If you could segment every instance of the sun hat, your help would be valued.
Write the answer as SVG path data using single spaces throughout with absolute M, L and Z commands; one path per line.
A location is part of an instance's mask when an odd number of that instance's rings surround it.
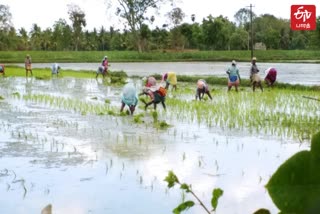
M 235 66 L 236 62 L 235 60 L 234 60 L 232 60 L 232 64 L 234 64 Z
M 253 57 L 252 60 L 257 60 L 256 57 Z

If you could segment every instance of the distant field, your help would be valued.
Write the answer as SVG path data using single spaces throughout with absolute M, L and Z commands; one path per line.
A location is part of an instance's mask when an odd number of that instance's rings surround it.
M 250 61 L 251 51 L 192 51 L 188 50 L 183 52 L 167 51 L 158 51 L 139 53 L 135 51 L 0 51 L 0 63 L 23 63 L 26 54 L 30 54 L 33 62 L 36 63 L 65 62 L 100 62 L 106 54 L 111 62 L 137 62 L 164 61 L 168 62 L 187 61 L 230 61 L 234 59 L 238 61 Z M 263 51 L 254 51 L 254 54 L 260 62 L 309 62 L 320 63 L 320 51 L 302 50 L 271 50 Z
M 95 71 L 85 70 L 78 71 L 70 70 L 61 70 L 60 77 L 88 78 L 95 78 L 96 73 Z M 320 91 L 320 86 L 307 86 L 296 84 L 290 84 L 286 83 L 276 82 L 275 87 L 282 89 L 298 90 L 307 91 Z M 6 66 L 6 72 L 5 77 L 24 77 L 26 74 L 24 68 L 15 66 Z M 51 69 L 41 69 L 37 68 L 33 70 L 33 76 L 38 79 L 51 79 Z M 226 77 L 221 77 L 211 76 L 206 78 L 207 83 L 214 85 L 221 85 L 226 86 Z M 199 77 L 190 75 L 179 75 L 179 82 L 193 83 L 197 81 Z M 124 78 L 128 75 L 122 71 L 110 71 L 110 75 L 114 78 Z M 249 79 L 241 79 L 241 87 L 250 87 L 251 85 Z M 161 79 L 161 75 L 152 75 L 157 79 Z M 140 77 L 136 76 L 135 79 Z M 114 79 L 115 82 L 118 79 Z

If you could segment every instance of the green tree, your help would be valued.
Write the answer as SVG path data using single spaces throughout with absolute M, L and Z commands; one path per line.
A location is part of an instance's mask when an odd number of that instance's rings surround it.
M 126 50 L 128 46 L 128 40 L 127 42 L 125 34 L 122 34 L 118 31 L 120 30 L 113 30 L 111 39 L 110 44 L 110 50 Z
M 320 16 L 318 16 L 316 20 L 317 24 L 316 30 L 312 31 L 310 34 L 310 39 L 309 48 L 312 49 L 320 49 Z
M 6 50 L 10 49 L 10 43 L 9 45 L 10 40 L 9 33 L 11 29 L 11 17 L 12 17 L 8 6 L 0 4 L 0 50 Z
M 167 30 L 163 28 L 156 27 L 155 29 L 151 31 L 151 49 L 163 49 L 167 48 L 167 46 L 169 42 L 169 34 Z
M 230 48 L 233 50 L 244 50 L 248 49 L 249 45 L 249 36 L 248 32 L 243 29 L 245 28 L 237 28 L 234 33 L 233 32 L 230 38 Z
M 202 49 L 202 30 L 200 25 L 198 24 L 200 23 L 193 23 L 192 26 L 192 36 L 191 41 L 189 38 L 190 46 L 191 48 L 195 48 Z
M 101 51 L 108 50 L 110 49 L 111 31 L 113 32 L 113 27 L 110 27 L 110 32 L 108 33 L 103 26 L 102 26 L 99 31 L 98 34 L 98 39 L 99 43 L 98 46 L 98 50 L 103 50 Z
M 71 27 L 67 24 L 66 20 L 62 19 L 59 19 L 59 20 L 55 22 L 53 26 L 52 39 L 52 49 L 55 50 L 71 50 L 72 36 L 72 31 Z
M 41 29 L 37 24 L 33 24 L 32 27 L 30 34 L 30 39 L 31 49 L 34 50 L 41 50 Z
M 307 43 L 308 43 L 307 37 L 303 31 L 302 32 L 296 31 L 293 34 L 292 39 L 290 45 L 290 49 L 299 49 L 301 50 L 306 48 L 307 47 Z
M 219 17 L 214 18 L 210 15 L 208 19 L 204 19 L 202 24 L 204 41 L 205 45 L 210 49 L 217 50 L 225 50 L 230 48 L 230 38 L 235 28 L 234 24 L 229 21 L 226 17 L 219 16 Z
M 214 50 L 215 40 L 216 39 L 215 34 L 217 29 L 216 28 L 214 25 L 214 19 L 210 14 L 208 17 L 203 19 L 202 24 L 203 42 L 206 47 L 206 49 L 210 49 Z
M 52 50 L 52 32 L 51 28 L 48 28 L 42 32 L 40 37 L 41 39 L 41 50 Z
M 132 38 L 133 36 L 132 41 L 134 42 L 135 46 L 138 50 L 140 53 L 142 50 L 142 46 L 141 29 L 145 21 L 151 21 L 155 19 L 151 17 L 153 16 L 148 17 L 148 13 L 150 9 L 159 9 L 159 8 L 162 4 L 163 3 L 169 0 L 118 0 L 116 1 L 120 4 L 117 8 L 117 10 L 116 15 L 119 16 L 125 20 L 127 25 L 128 25 L 131 32 Z M 108 0 L 108 3 L 112 4 L 112 0 Z
M 281 47 L 281 43 L 284 47 L 286 45 L 286 41 L 284 41 L 284 39 L 288 39 L 289 37 L 288 21 L 286 20 L 279 19 L 272 15 L 268 14 L 264 14 L 254 20 L 255 38 L 256 42 L 263 42 L 269 50 L 270 49 L 278 49 Z
M 23 28 L 20 28 L 18 31 L 19 43 L 18 50 L 29 50 L 29 39 L 27 31 Z
M 3 31 L 1 30 L 6 30 L 11 29 L 9 28 L 13 26 L 12 25 L 11 20 L 12 16 L 10 12 L 9 6 L 0 4 L 0 30 Z
M 170 21 L 173 26 L 173 28 L 170 32 L 170 35 L 171 47 L 177 49 L 184 49 L 185 44 L 187 39 L 186 39 L 184 35 L 182 34 L 181 29 L 179 26 L 180 24 L 183 20 L 185 16 L 185 14 L 182 10 L 181 8 L 177 7 L 178 8 L 173 8 L 171 11 L 167 13 L 167 17 L 168 17 Z
M 98 39 L 99 37 L 96 29 L 94 28 L 92 32 L 86 31 L 84 35 L 85 40 L 84 42 L 84 46 L 83 50 L 91 51 L 92 50 L 97 50 L 98 48 L 99 43 L 99 39 Z
M 174 27 L 178 26 L 183 20 L 185 18 L 185 14 L 182 10 L 181 8 L 177 7 L 175 8 L 173 8 L 169 13 L 168 11 L 167 16 L 172 24 L 173 24 Z
M 251 12 L 250 9 L 246 8 L 242 8 L 238 10 L 234 16 L 235 20 L 239 27 L 244 27 L 248 32 L 249 30 L 251 16 Z M 252 13 L 252 19 L 253 21 L 256 17 L 256 15 L 253 11 Z
M 73 4 L 69 4 L 68 6 L 68 10 L 69 18 L 70 19 L 72 23 L 73 35 L 73 39 L 75 47 L 76 52 L 77 51 L 81 42 L 82 36 L 82 28 L 86 26 L 86 22 L 85 15 L 84 11 L 77 5 Z
M 179 26 L 180 31 L 182 35 L 184 38 L 185 43 L 184 44 L 185 48 L 194 48 L 192 47 L 193 43 L 193 25 L 187 23 L 183 23 L 183 24 Z
M 141 47 L 142 51 L 148 50 L 148 41 L 151 36 L 151 31 L 148 26 L 149 25 L 143 24 L 141 27 L 140 33 L 141 43 Z

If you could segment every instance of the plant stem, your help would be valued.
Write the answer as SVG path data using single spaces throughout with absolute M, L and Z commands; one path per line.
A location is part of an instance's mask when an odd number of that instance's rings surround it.
M 208 214 L 210 214 L 210 211 L 209 210 L 198 197 L 191 189 L 191 187 L 189 190 L 191 194 L 195 197 L 202 207 L 205 209 Z M 181 186 L 181 183 L 180 182 L 176 182 L 179 183 Z
M 196 199 L 197 199 L 201 206 L 205 209 L 208 214 L 210 214 L 210 212 L 207 208 L 203 203 L 191 189 L 190 192 Z

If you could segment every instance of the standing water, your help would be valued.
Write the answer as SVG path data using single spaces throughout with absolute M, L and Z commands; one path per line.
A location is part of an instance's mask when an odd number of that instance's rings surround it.
M 142 103 L 136 110 L 135 115 L 143 114 L 142 123 L 135 123 L 133 116 L 119 116 L 121 87 L 105 84 L 100 80 L 93 79 L 55 78 L 48 80 L 39 80 L 32 78 L 2 78 L 0 82 L 2 86 L 0 106 L 0 194 L 1 213 L 39 213 L 42 208 L 48 204 L 52 204 L 54 213 L 136 213 L 143 214 L 153 213 L 157 214 L 170 213 L 184 199 L 191 199 L 188 195 L 183 196 L 178 188 L 169 190 L 164 180 L 169 170 L 173 170 L 181 182 L 192 184 L 192 188 L 203 200 L 206 205 L 210 205 L 212 189 L 222 188 L 225 192 L 219 201 L 217 213 L 251 213 L 262 207 L 269 209 L 272 213 L 278 212 L 264 186 L 280 164 L 296 152 L 309 149 L 309 139 L 300 143 L 300 139 L 286 138 L 284 134 L 275 135 L 259 130 L 240 129 L 241 124 L 236 124 L 234 128 L 226 128 L 223 123 L 227 121 L 212 117 L 206 121 L 192 114 L 192 110 L 186 110 L 187 105 L 179 105 L 176 101 L 183 97 L 190 101 L 190 106 L 198 107 L 192 100 L 195 94 L 187 92 L 168 92 L 167 112 L 158 106 L 159 120 L 164 120 L 172 126 L 163 130 L 153 125 L 151 108 L 145 112 Z M 189 213 L 204 213 L 199 205 L 190 209 Z M 229 95 L 224 90 L 215 95 L 224 99 Z M 132 79 L 138 90 L 141 90 L 141 82 Z M 251 92 L 244 91 L 239 94 L 251 96 Z M 313 117 L 320 117 L 319 110 Z M 113 68 L 118 66 L 114 63 Z

